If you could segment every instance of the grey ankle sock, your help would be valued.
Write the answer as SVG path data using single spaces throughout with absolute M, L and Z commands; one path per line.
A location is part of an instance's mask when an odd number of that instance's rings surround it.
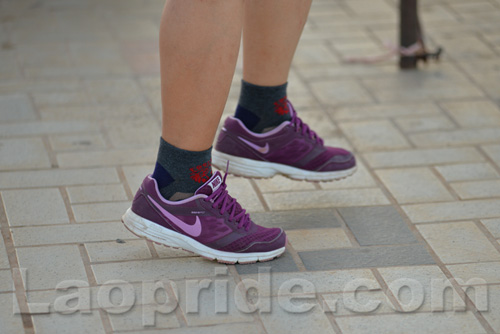
M 277 126 L 283 122 L 291 119 L 289 108 L 287 101 L 287 92 L 286 94 L 287 83 L 277 86 L 260 86 L 252 84 L 242 80 L 242 86 L 238 106 L 236 110 L 235 117 L 241 120 L 249 130 L 260 133 L 264 132 Z
M 192 196 L 196 190 L 210 178 L 212 174 L 211 163 L 211 147 L 204 151 L 189 151 L 175 147 L 167 142 L 162 138 L 160 138 L 160 145 L 155 169 L 152 177 L 157 181 L 161 195 L 168 200 L 180 200 Z

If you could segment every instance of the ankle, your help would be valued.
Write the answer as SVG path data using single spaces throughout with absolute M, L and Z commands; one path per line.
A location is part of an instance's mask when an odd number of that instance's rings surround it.
M 286 93 L 287 83 L 277 86 L 272 86 L 268 87 L 255 85 L 242 80 L 242 85 L 239 102 L 238 106 L 235 113 L 235 117 L 241 120 L 249 130 L 259 133 L 265 132 L 277 126 L 283 122 L 291 119 L 290 110 Z
M 204 183 L 212 176 L 211 160 L 211 147 L 207 150 L 198 152 L 196 151 L 189 151 L 178 148 L 170 144 L 161 138 L 156 166 L 152 176 L 157 181 L 161 195 L 168 200 L 180 200 L 189 197 Z

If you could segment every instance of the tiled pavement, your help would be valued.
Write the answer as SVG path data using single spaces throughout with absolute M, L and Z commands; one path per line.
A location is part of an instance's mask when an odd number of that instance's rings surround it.
M 291 245 L 283 257 L 273 262 L 242 266 L 217 265 L 184 252 L 163 248 L 133 237 L 119 222 L 143 176 L 151 171 L 159 135 L 160 113 L 157 37 L 162 0 L 0 0 L 0 246 L 0 333 L 109 333 L 113 332 L 232 333 L 500 333 L 500 0 L 419 0 L 429 46 L 443 45 L 446 50 L 443 60 L 410 72 L 398 72 L 395 60 L 375 65 L 343 64 L 342 57 L 381 53 L 384 40 L 397 40 L 397 0 L 315 0 L 291 73 L 289 95 L 303 118 L 330 143 L 355 150 L 361 167 L 355 176 L 336 183 L 304 183 L 277 177 L 271 180 L 251 180 L 229 177 L 229 187 L 260 224 L 286 228 Z M 225 113 L 230 115 L 237 100 L 241 67 L 239 63 Z M 160 284 L 154 300 L 155 282 L 165 280 L 165 289 Z M 18 304 L 23 315 L 12 314 Z M 444 298 L 438 294 L 449 286 Z

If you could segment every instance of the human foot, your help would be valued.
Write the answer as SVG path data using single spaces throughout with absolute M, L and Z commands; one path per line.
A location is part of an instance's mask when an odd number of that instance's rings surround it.
M 228 160 L 231 162 L 230 172 L 237 175 L 249 177 L 267 178 L 279 173 L 294 179 L 313 181 L 330 181 L 344 178 L 353 174 L 356 170 L 356 161 L 352 153 L 344 149 L 324 146 L 323 140 L 302 121 L 298 116 L 292 105 L 288 102 L 290 111 L 292 115 L 291 121 L 286 121 L 270 131 L 263 133 L 256 133 L 247 129 L 241 120 L 234 117 L 228 117 L 219 135 L 212 157 L 212 164 L 221 169 L 225 166 Z
M 216 172 L 210 179 L 197 190 L 193 196 L 180 201 L 168 201 L 161 196 L 156 180 L 149 175 L 144 180 L 133 201 L 132 205 L 123 216 L 122 221 L 129 230 L 135 234 L 162 245 L 186 250 L 200 255 L 211 260 L 215 259 L 222 263 L 253 263 L 259 261 L 267 261 L 279 256 L 285 251 L 286 236 L 283 230 L 279 228 L 265 228 L 255 224 L 250 217 L 237 201 L 228 194 L 225 181 L 227 174 L 222 178 L 220 172 Z

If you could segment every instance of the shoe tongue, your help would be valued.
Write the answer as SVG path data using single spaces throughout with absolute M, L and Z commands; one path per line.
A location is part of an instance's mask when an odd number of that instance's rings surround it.
M 221 174 L 218 170 L 217 172 L 213 174 L 211 178 L 195 192 L 195 195 L 200 194 L 210 195 L 218 189 L 222 184 L 222 178 Z M 239 203 L 235 203 L 236 207 L 235 211 L 235 215 L 239 214 L 243 209 Z
M 222 183 L 222 177 L 219 171 L 217 171 L 217 172 L 213 174 L 211 178 L 204 184 L 199 188 L 196 190 L 195 195 L 200 194 L 210 195 L 220 187 Z

